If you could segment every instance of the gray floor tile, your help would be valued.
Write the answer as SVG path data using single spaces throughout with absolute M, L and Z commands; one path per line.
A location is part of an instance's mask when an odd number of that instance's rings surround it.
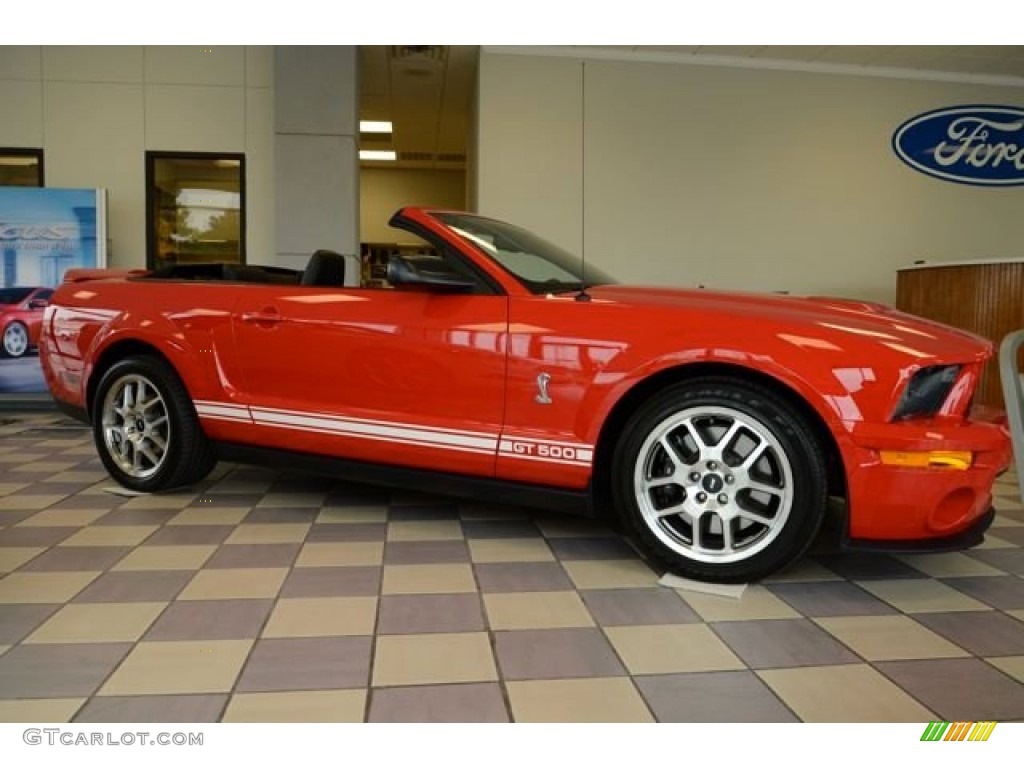
M 1024 686 L 982 661 L 975 659 L 934 660 L 881 662 L 875 664 L 876 668 L 942 718 L 949 721 L 1003 721 L 1024 719 Z
M 318 523 L 311 526 L 306 537 L 306 542 L 324 543 L 331 542 L 366 541 L 385 541 L 387 530 L 387 523 Z
M 1018 527 L 1004 527 L 997 529 L 994 535 L 1001 539 L 1015 544 L 1019 546 L 1024 546 L 1024 526 Z
M 50 547 L 58 544 L 82 529 L 75 527 L 57 527 L 18 525 L 0 531 L 0 547 Z M 36 514 L 35 510 L 31 514 Z
M 12 645 L 19 642 L 58 610 L 62 604 L 8 604 L 0 606 L 0 645 Z M 4 692 L 0 687 L 0 698 L 4 698 Z
M 192 545 L 198 545 L 221 544 L 235 530 L 234 526 L 226 525 L 175 525 L 164 527 L 156 531 L 144 543 L 151 546 Z
M 213 506 L 220 507 L 253 507 L 263 498 L 263 494 L 256 494 L 220 493 L 213 489 L 205 491 L 202 498 L 211 500 L 209 504 L 191 505 L 183 508 L 189 510 L 195 510 Z
M 192 572 L 184 570 L 178 571 L 114 571 L 103 574 L 76 596 L 73 602 L 79 603 L 84 602 L 116 602 L 120 603 L 141 602 L 160 602 L 173 600 L 193 576 Z
M 480 538 L 523 538 L 540 537 L 541 533 L 532 520 L 526 519 L 498 520 L 462 520 L 462 527 L 464 535 L 467 539 Z
M 97 520 L 92 524 L 101 526 L 110 525 L 163 525 L 180 512 L 176 509 L 115 509 Z
M 672 590 L 663 588 L 615 589 L 585 591 L 580 593 L 594 619 L 602 626 L 645 625 L 654 625 L 688 623 L 699 623 L 702 619 Z
M 996 611 L 959 612 L 920 614 L 914 616 L 915 620 L 973 654 L 980 656 L 995 656 L 1024 655 L 1024 625 L 1015 619 Z
M 998 609 L 1007 610 L 1024 609 L 1024 579 L 1014 576 L 988 576 L 980 577 L 951 578 L 942 580 L 945 584 L 986 604 Z
M 258 641 L 250 656 L 237 685 L 237 690 L 243 692 L 360 688 L 368 686 L 372 638 L 360 637 L 331 637 L 288 639 L 264 639 Z
M 294 562 L 301 548 L 301 543 L 285 543 L 281 544 L 221 544 L 205 564 L 204 568 L 231 568 L 290 567 Z
M 92 697 L 73 719 L 74 723 L 203 723 L 218 722 L 227 701 L 228 695 L 209 694 L 205 695 L 151 695 Z
M 481 592 L 555 591 L 575 588 L 560 564 L 552 562 L 531 562 L 529 563 L 497 563 L 475 564 L 474 568 Z
M 295 507 L 258 507 L 250 511 L 243 522 L 247 524 L 288 523 L 303 523 L 312 524 L 319 513 L 319 509 L 306 507 L 301 508 Z
M 922 578 L 924 574 L 904 563 L 886 555 L 874 553 L 844 553 L 815 557 L 820 563 L 831 571 L 851 581 L 884 580 L 902 578 Z
M 826 632 L 806 619 L 721 622 L 714 625 L 713 629 L 730 648 L 749 666 L 754 669 L 812 666 L 857 662 L 861 659 Z
M 1019 576 L 1024 576 L 1024 549 L 1020 548 L 1004 549 L 972 550 L 968 555 L 1001 570 Z M 1003 529 L 998 529 L 992 535 L 1002 539 L 1001 533 Z
M 636 684 L 659 722 L 798 722 L 799 720 L 754 673 L 747 671 L 643 676 L 636 678 Z
M 38 510 L 0 510 L 0 526 L 14 526 L 26 519 L 37 514 Z M 0 531 L 0 546 L 15 546 L 19 544 L 7 544 L 3 538 L 4 531 Z M 26 490 L 31 489 L 29 485 Z M 55 505 L 50 507 L 55 508 Z
M 371 693 L 368 722 L 408 723 L 417 722 L 508 722 L 509 718 L 500 687 L 494 683 L 473 683 L 456 685 L 435 685 L 374 689 Z
M 811 617 L 880 615 L 897 613 L 895 609 L 854 584 L 842 581 L 827 581 L 769 584 L 767 588 L 803 615 Z
M 616 537 L 560 537 L 549 540 L 549 545 L 557 557 L 561 560 L 629 559 L 637 556 L 636 552 L 624 539 Z
M 477 631 L 486 628 L 479 596 L 474 594 L 443 595 L 384 595 L 380 601 L 377 630 L 378 634 L 416 634 L 420 633 Z
M 390 541 L 386 543 L 384 554 L 384 562 L 389 565 L 404 564 L 452 563 L 469 562 L 469 552 L 465 540 L 441 540 L 439 541 Z
M 21 571 L 43 572 L 74 571 L 99 571 L 108 569 L 131 551 L 131 547 L 72 546 L 64 547 L 58 546 L 48 550 L 21 567 Z
M 133 646 L 128 643 L 105 644 L 101 643 L 18 645 L 0 657 L 0 690 L 4 698 L 61 698 L 91 695 L 102 683 Z
M 273 601 L 268 599 L 228 599 L 207 601 L 177 601 L 168 606 L 143 638 L 147 641 L 245 639 L 258 637 L 273 606 Z
M 382 574 L 382 568 L 375 566 L 342 566 L 340 567 L 304 567 L 292 569 L 285 581 L 280 594 L 281 598 L 312 597 L 357 596 L 375 595 L 379 593 Z
M 598 629 L 551 629 L 499 632 L 495 633 L 495 650 L 502 676 L 510 680 L 621 676 L 626 672 L 604 635 Z
M 54 510 L 69 509 L 85 509 L 100 510 L 105 509 L 114 510 L 121 506 L 127 499 L 109 494 L 87 494 L 79 493 L 68 497 L 47 508 Z

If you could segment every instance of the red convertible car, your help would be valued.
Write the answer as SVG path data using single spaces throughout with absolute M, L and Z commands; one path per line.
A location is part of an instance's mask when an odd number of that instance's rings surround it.
M 199 482 L 220 458 L 539 506 L 614 516 L 652 559 L 692 579 L 736 581 L 760 578 L 799 557 L 820 528 L 829 496 L 845 498 L 847 545 L 921 551 L 976 545 L 993 518 L 991 486 L 1010 460 L 1006 427 L 972 419 L 972 395 L 992 348 L 988 341 L 877 305 L 851 301 L 626 286 L 522 229 L 477 215 L 407 208 L 396 213 L 391 223 L 424 241 L 421 252 L 390 256 L 384 286 L 363 287 L 347 260 L 332 252 L 316 252 L 304 271 L 231 265 L 178 266 L 159 271 L 76 271 L 56 292 L 44 323 L 40 355 L 51 394 L 69 411 L 91 422 L 99 454 L 113 478 L 133 490 L 154 491 Z
M 45 307 L 46 307 L 53 290 L 49 288 L 39 287 L 13 287 L 0 289 L 0 351 L 7 357 L 15 358 L 23 356 L 30 347 L 37 345 Z

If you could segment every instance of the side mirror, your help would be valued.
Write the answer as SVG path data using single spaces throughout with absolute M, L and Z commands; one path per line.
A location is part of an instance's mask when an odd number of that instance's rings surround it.
M 432 270 L 423 268 L 412 261 L 398 255 L 391 255 L 387 267 L 387 281 L 398 288 L 417 288 L 428 291 L 443 293 L 467 292 L 477 287 L 475 282 L 457 273 L 445 270 Z
M 33 299 L 29 301 L 28 306 L 29 309 L 45 309 L 49 304 L 48 300 L 44 299 Z

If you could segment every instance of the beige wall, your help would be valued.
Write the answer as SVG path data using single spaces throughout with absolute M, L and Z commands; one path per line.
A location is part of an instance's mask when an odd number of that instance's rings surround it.
M 105 187 L 108 191 L 108 228 L 110 265 L 124 267 L 145 265 L 145 150 L 246 153 L 247 251 L 250 262 L 259 263 L 273 259 L 273 55 L 271 47 L 127 46 L 0 46 L 0 104 L 4 104 L 0 127 L 0 146 L 43 148 L 47 187 Z
M 360 173 L 360 241 L 365 242 L 397 242 L 405 239 L 401 232 L 387 226 L 387 222 L 399 208 L 412 205 L 461 210 L 465 208 L 466 192 L 465 173 L 461 171 L 404 169 L 364 169 Z
M 895 299 L 896 269 L 913 261 L 1023 256 L 1024 187 L 993 189 L 943 182 L 913 171 L 897 159 L 890 147 L 892 133 L 904 120 L 927 110 L 959 104 L 1024 104 L 1023 88 L 842 75 L 608 60 L 589 60 L 584 69 L 578 59 L 494 52 L 483 49 L 481 61 L 479 136 L 479 211 L 529 226 L 577 253 L 585 239 L 587 258 L 627 281 L 838 295 L 886 301 Z

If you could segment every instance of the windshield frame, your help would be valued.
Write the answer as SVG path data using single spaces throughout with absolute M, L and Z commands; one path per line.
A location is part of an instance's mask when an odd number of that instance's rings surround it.
M 32 287 L 17 286 L 13 286 L 8 288 L 0 288 L 0 306 L 12 306 L 20 304 L 27 300 L 33 293 L 36 289 Z M 6 300 L 8 294 L 14 300 Z M 24 294 L 19 294 L 22 290 Z
M 547 241 L 525 228 L 502 221 L 470 213 L 447 211 L 431 211 L 430 215 L 508 275 L 531 294 L 540 295 L 566 293 L 596 286 L 619 284 L 616 279 L 592 264 L 585 264 L 581 258 Z M 507 242 L 529 249 L 516 251 L 521 254 L 528 254 L 567 275 L 566 279 L 533 280 L 518 272 L 500 256 L 503 249 L 487 242 L 481 235 L 498 236 Z

